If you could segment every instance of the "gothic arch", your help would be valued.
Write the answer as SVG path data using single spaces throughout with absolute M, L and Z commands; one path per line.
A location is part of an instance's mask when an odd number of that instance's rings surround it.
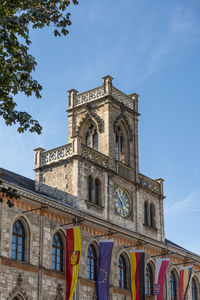
M 79 123 L 80 124 L 77 124 L 76 130 L 74 134 L 78 135 L 83 136 L 84 131 L 87 126 L 87 123 L 93 122 L 96 126 L 98 132 L 102 133 L 104 130 L 104 120 L 98 115 L 92 111 L 87 111 Z
M 117 133 L 117 126 L 121 123 L 123 124 L 126 130 L 128 138 L 129 138 L 129 141 L 132 141 L 133 139 L 133 132 L 130 126 L 126 117 L 122 112 L 115 120 L 113 125 L 115 133 L 116 131 Z
M 131 270 L 130 257 L 128 253 L 123 249 L 121 249 L 118 254 L 117 257 L 117 264 L 116 262 L 117 268 L 118 269 L 118 265 L 120 257 L 123 257 L 124 260 L 126 265 L 126 285 L 125 289 L 130 290 L 130 284 L 131 286 L 130 280 Z M 117 269 L 117 274 L 118 274 L 119 276 L 118 271 Z
M 6 300 L 13 300 L 14 297 L 15 299 L 15 297 L 20 300 L 29 300 L 29 298 L 23 288 L 23 281 L 21 273 L 20 272 L 16 280 L 16 285 L 13 289 L 11 293 L 9 295 Z
M 32 236 L 31 225 L 29 220 L 27 217 L 27 216 L 21 214 L 17 214 L 12 220 L 10 224 L 10 251 L 9 249 L 10 256 L 11 258 L 12 246 L 12 242 L 13 228 L 13 224 L 14 226 L 15 222 L 20 221 L 24 229 L 25 233 L 25 240 L 24 257 L 24 261 L 29 262 L 31 261 L 32 253 L 31 254 L 32 242 Z
M 63 245 L 63 259 L 62 272 L 65 272 L 65 264 L 64 264 L 66 253 L 66 249 L 65 244 L 66 246 L 66 240 L 65 231 L 61 228 L 56 228 L 52 231 L 51 235 L 50 244 L 50 249 L 49 253 L 50 251 L 49 264 L 50 268 L 52 268 L 52 248 L 53 248 L 52 246 L 53 238 L 55 234 L 59 234 L 60 237 Z

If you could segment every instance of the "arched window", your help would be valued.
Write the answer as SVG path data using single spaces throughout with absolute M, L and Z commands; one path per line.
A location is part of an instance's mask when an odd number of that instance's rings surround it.
M 63 270 L 63 244 L 62 239 L 59 233 L 55 233 L 57 234 L 54 234 L 52 244 L 52 269 L 62 272 Z
M 150 226 L 155 228 L 155 207 L 153 203 L 151 203 L 150 208 Z
M 98 150 L 98 134 L 95 126 L 92 122 L 88 128 L 88 130 L 87 130 L 85 135 L 86 143 L 87 146 L 96 149 L 94 150 Z
M 98 150 L 98 134 L 95 130 L 95 133 L 93 135 L 93 148 L 96 150 Z
M 145 201 L 144 206 L 144 224 L 147 225 L 148 225 L 148 214 L 149 208 L 148 210 L 149 206 L 149 205 L 147 201 Z
M 97 178 L 95 181 L 95 204 L 100 204 L 101 200 L 100 198 L 101 196 L 101 184 L 99 180 Z
M 116 129 L 115 144 L 115 150 L 116 160 L 120 161 L 127 164 L 128 163 L 129 147 L 127 133 L 123 125 L 121 124 L 119 127 L 118 125 Z
M 174 272 L 171 272 L 170 275 L 170 299 L 172 300 L 176 300 L 177 289 L 176 284 L 176 278 Z
M 25 230 L 23 224 L 21 223 L 22 222 L 18 220 L 13 224 L 12 235 L 12 247 L 11 256 L 14 260 L 15 259 L 23 261 L 25 257 Z
M 150 264 L 147 264 L 146 271 L 146 295 L 149 296 L 153 296 L 153 273 L 152 268 Z
M 91 202 L 92 202 L 92 179 L 90 175 L 88 178 L 88 201 Z
M 121 255 L 119 256 L 118 265 L 118 271 L 119 287 L 122 288 L 127 288 L 126 279 L 127 268 L 125 258 Z
M 192 289 L 192 300 L 197 300 L 197 286 L 195 281 L 193 277 L 191 285 Z
M 93 245 L 91 245 L 88 247 L 87 262 L 87 278 L 91 280 L 96 280 L 97 272 L 97 256 L 95 248 Z

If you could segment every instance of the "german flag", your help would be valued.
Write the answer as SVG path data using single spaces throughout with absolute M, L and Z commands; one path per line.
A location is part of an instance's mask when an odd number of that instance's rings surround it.
M 143 250 L 133 250 L 130 252 L 131 266 L 131 281 L 132 299 L 135 300 L 145 300 L 145 293 L 144 274 L 144 266 L 145 254 Z
M 66 300 L 71 300 L 73 296 L 75 289 L 77 281 L 78 275 L 80 258 L 81 254 L 81 240 L 80 227 L 72 227 L 74 228 L 70 228 L 66 229 Z
M 192 273 L 193 266 L 188 266 L 181 268 L 179 271 L 180 275 L 179 288 L 179 300 L 185 300 L 187 295 L 187 293 L 189 286 L 190 281 Z

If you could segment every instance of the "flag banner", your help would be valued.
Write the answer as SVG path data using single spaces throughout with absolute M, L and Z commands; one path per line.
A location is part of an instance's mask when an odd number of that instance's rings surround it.
M 71 300 L 73 296 L 75 289 L 77 281 L 78 275 L 80 258 L 81 254 L 81 238 L 80 227 L 72 227 L 74 228 L 70 228 L 66 229 L 66 300 Z
M 156 259 L 155 276 L 155 285 L 154 290 L 155 300 L 162 300 L 163 298 L 163 293 L 166 276 L 167 268 L 168 268 L 169 260 L 168 258 L 158 258 L 160 259 Z
M 132 299 L 135 300 L 144 300 L 145 298 L 145 293 L 144 272 L 145 258 L 145 254 L 143 250 L 131 250 L 130 254 L 131 266 L 131 281 Z
M 185 300 L 186 298 L 189 285 L 192 273 L 193 266 L 188 266 L 181 268 L 179 271 L 180 276 L 179 289 L 179 300 Z
M 112 252 L 114 241 L 113 239 L 104 239 L 99 241 L 99 256 L 98 265 L 97 286 L 97 299 L 100 300 L 108 300 L 109 294 L 109 279 L 111 260 Z

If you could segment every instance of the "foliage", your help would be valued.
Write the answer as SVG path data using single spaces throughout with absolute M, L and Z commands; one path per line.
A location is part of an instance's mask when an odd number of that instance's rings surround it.
M 2 176 L 2 172 L 0 170 L 0 202 L 2 202 L 4 197 L 8 198 L 7 199 L 7 204 L 9 208 L 10 206 L 10 208 L 14 206 L 14 205 L 12 201 L 13 198 L 18 199 L 21 197 L 17 194 L 17 190 L 9 187 L 7 188 L 2 185 L 2 179 L 1 181 Z
M 18 132 L 23 132 L 28 129 L 31 132 L 41 133 L 42 128 L 38 121 L 33 119 L 27 112 L 15 110 L 17 105 L 13 98 L 17 93 L 23 93 L 27 96 L 35 95 L 37 99 L 42 97 L 40 93 L 42 87 L 37 81 L 33 79 L 31 73 L 35 70 L 36 62 L 33 56 L 29 54 L 28 50 L 31 43 L 29 35 L 30 35 L 30 29 L 43 28 L 43 27 L 52 25 L 55 27 L 54 34 L 56 36 L 60 36 L 68 34 L 67 27 L 71 25 L 70 14 L 65 11 L 71 2 L 68 0 L 0 0 L 0 115 L 4 118 L 6 125 L 12 125 L 16 123 L 19 125 Z M 79 3 L 75 0 L 73 0 L 74 5 Z

